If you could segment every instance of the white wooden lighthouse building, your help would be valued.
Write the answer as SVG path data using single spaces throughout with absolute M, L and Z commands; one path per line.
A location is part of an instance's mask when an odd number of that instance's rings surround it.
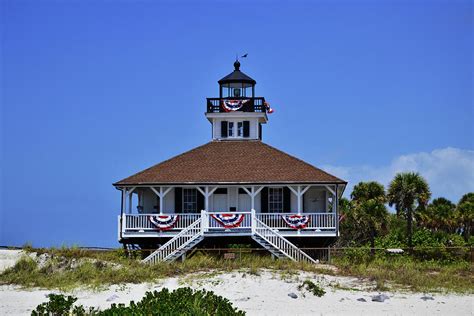
M 346 186 L 346 182 L 301 160 L 264 143 L 262 139 L 263 125 L 268 122 L 268 115 L 272 110 L 262 97 L 255 97 L 255 80 L 240 71 L 240 64 L 237 60 L 234 64 L 234 71 L 219 81 L 219 97 L 207 99 L 205 115 L 212 127 L 212 138 L 210 142 L 162 162 L 113 184 L 118 189 L 122 192 L 121 213 L 119 217 L 119 241 L 125 245 L 138 245 L 143 248 L 154 247 L 155 251 L 145 258 L 145 262 L 170 261 L 183 256 L 194 247 L 210 247 L 237 241 L 241 243 L 251 242 L 264 248 L 279 257 L 287 257 L 294 260 L 315 261 L 299 248 L 306 245 L 327 245 L 338 237 L 338 201 Z

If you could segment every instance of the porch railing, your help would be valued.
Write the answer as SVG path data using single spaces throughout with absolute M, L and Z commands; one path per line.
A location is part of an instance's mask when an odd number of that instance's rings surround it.
M 213 215 L 224 214 L 229 214 L 224 212 L 203 212 L 199 213 L 178 214 L 179 218 L 175 225 L 168 231 L 179 231 L 188 227 L 198 219 L 202 217 L 202 227 L 206 232 L 219 231 L 240 231 L 252 229 L 252 212 L 233 212 L 230 214 L 243 215 L 243 220 L 237 227 L 229 228 L 224 227 L 222 223 L 215 219 Z M 119 224 L 121 224 L 122 232 L 150 232 L 157 231 L 157 229 L 150 220 L 148 216 L 156 216 L 160 214 L 124 214 L 121 223 L 119 216 Z M 334 213 L 303 213 L 302 215 L 308 216 L 309 220 L 308 225 L 302 230 L 325 231 L 335 231 L 337 218 Z M 272 229 L 283 230 L 293 230 L 283 219 L 283 215 L 295 215 L 295 213 L 255 213 L 256 218 Z
M 144 230 L 145 231 L 154 231 L 158 229 L 152 224 L 153 223 L 149 220 L 149 216 L 157 216 L 161 214 L 124 214 L 125 226 L 125 230 L 136 231 Z M 178 214 L 179 218 L 176 224 L 169 230 L 181 230 L 188 227 L 193 223 L 199 218 L 201 217 L 201 214 L 193 213 L 186 214 Z M 162 215 L 168 215 L 167 213 Z
M 304 213 L 300 215 L 309 216 L 309 221 L 305 229 L 322 230 L 336 230 L 336 217 L 334 213 Z M 280 230 L 285 229 L 292 229 L 288 225 L 283 218 L 284 215 L 296 215 L 293 213 L 257 213 L 256 217 L 268 226 L 272 228 Z

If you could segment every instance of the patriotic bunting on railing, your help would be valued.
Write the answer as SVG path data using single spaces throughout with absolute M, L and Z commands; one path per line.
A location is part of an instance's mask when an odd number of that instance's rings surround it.
M 222 102 L 222 106 L 225 112 L 228 112 L 237 111 L 242 108 L 245 103 L 249 101 L 249 99 L 244 99 L 246 100 L 223 100 Z
M 239 227 L 241 224 L 244 218 L 244 214 L 212 214 L 211 216 L 220 224 L 225 228 L 232 228 Z
M 301 215 L 282 215 L 282 218 L 288 226 L 294 229 L 304 229 L 307 225 L 309 222 L 310 218 L 309 216 Z
M 172 228 L 177 222 L 179 218 L 179 215 L 152 215 L 154 216 L 149 216 L 149 218 L 150 222 L 160 230 L 168 230 Z

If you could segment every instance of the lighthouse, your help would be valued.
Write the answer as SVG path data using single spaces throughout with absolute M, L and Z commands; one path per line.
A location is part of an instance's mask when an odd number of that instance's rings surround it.
M 218 97 L 207 98 L 205 115 L 212 127 L 212 138 L 209 142 L 166 160 L 114 183 L 115 188 L 121 192 L 121 210 L 118 219 L 118 240 L 127 248 L 155 249 L 142 260 L 148 263 L 171 261 L 185 257 L 190 250 L 197 247 L 224 247 L 231 243 L 248 244 L 263 248 L 276 257 L 315 263 L 315 259 L 299 247 L 326 246 L 334 242 L 339 235 L 339 200 L 345 189 L 347 182 L 266 143 L 262 139 L 263 126 L 272 110 L 264 98 L 255 94 L 256 81 L 241 71 L 240 61 L 235 60 L 232 72 L 218 81 L 219 89 Z

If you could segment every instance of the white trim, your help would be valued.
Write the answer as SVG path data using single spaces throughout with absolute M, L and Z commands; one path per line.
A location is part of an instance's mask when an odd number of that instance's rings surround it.
M 335 191 L 334 191 L 327 185 L 325 185 L 326 189 L 333 195 L 335 195 Z
M 156 190 L 154 187 L 150 187 L 151 190 L 159 197 L 160 197 L 160 193 L 157 191 Z

